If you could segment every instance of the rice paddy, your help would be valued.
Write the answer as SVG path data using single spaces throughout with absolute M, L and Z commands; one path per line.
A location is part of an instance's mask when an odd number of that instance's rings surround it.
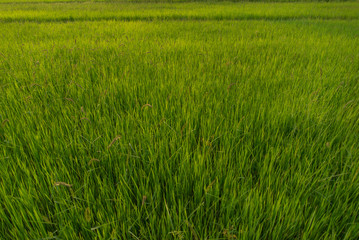
M 218 2 L 167 3 L 135 2 L 8 1 L 0 0 L 0 239 L 359 239 L 359 2 L 298 2 L 292 3 Z

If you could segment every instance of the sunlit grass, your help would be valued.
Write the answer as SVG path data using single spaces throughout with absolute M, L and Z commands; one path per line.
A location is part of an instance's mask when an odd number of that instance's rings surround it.
M 141 4 L 69 3 L 65 5 L 40 4 L 0 5 L 0 102 L 0 239 L 228 239 L 356 239 L 359 235 L 359 98 L 359 38 L 358 2 L 343 3 L 242 4 Z M 257 17 L 245 21 L 240 14 Z M 127 22 L 122 17 L 130 16 Z
M 51 3 L 53 4 L 37 2 L 26 4 L 1 4 L 2 13 L 0 16 L 0 22 L 24 22 L 28 21 L 41 22 L 93 21 L 104 20 L 121 20 L 125 21 L 138 20 L 150 21 L 157 20 L 264 20 L 278 20 L 311 19 L 358 20 L 359 4 L 355 2 L 342 3 L 338 2 L 334 3 L 304 3 L 300 2 L 294 3 L 238 3 L 236 4 L 227 2 L 223 3 L 201 3 L 197 2 L 187 3 L 145 3 L 132 4 L 121 2 L 99 2 Z

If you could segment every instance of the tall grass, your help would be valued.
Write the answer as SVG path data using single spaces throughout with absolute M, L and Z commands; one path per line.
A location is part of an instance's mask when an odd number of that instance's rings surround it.
M 75 3 L 58 3 L 48 4 L 42 3 L 20 4 L 5 4 L 1 5 L 2 13 L 0 16 L 0 22 L 42 22 L 93 21 L 108 20 L 131 21 L 141 20 L 145 21 L 162 20 L 236 20 L 291 20 L 295 19 L 350 20 L 359 20 L 359 5 L 357 2 L 341 3 L 248 3 L 240 3 L 236 4 L 230 3 L 170 3 L 157 4 L 149 3 L 128 4 L 121 2 L 113 2 L 109 3 L 97 2 L 77 2 Z
M 139 4 L 84 4 L 73 3 L 66 5 L 1 5 L 0 44 L 0 239 L 357 239 L 359 232 L 358 212 L 359 208 L 359 27 L 357 3 L 309 4 L 183 4 Z M 127 14 L 134 17 L 167 15 L 174 11 L 189 17 L 186 21 L 158 21 L 156 16 L 149 21 L 100 21 L 102 16 Z M 63 22 L 42 20 L 68 16 L 69 12 L 75 19 L 86 16 L 84 21 Z M 240 21 L 231 19 L 238 13 L 246 14 L 247 10 L 260 18 Z M 204 16 L 201 22 L 192 17 L 192 13 Z M 217 13 L 230 20 L 213 19 Z M 350 20 L 337 20 L 338 16 L 347 16 Z M 284 21 L 280 20 L 283 14 L 290 16 Z

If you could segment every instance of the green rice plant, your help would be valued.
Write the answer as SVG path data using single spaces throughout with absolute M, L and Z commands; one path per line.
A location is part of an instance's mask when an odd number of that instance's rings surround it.
M 358 211 L 359 207 L 359 2 L 331 3 L 127 3 L 75 2 L 71 3 L 44 3 L 0 4 L 0 239 L 357 239 L 359 235 Z

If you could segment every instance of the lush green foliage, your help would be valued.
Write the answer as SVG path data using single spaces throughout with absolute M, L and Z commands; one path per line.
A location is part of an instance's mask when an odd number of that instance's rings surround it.
M 126 4 L 122 3 L 0 4 L 0 239 L 95 239 L 345 239 L 357 239 L 359 235 L 359 12 L 359 2 L 346 3 L 240 4 Z
M 239 4 L 227 3 L 215 3 L 211 4 L 207 3 L 165 3 L 161 4 L 147 3 L 130 4 L 122 3 L 84 2 L 86 3 L 77 2 L 75 3 L 58 3 L 2 4 L 1 9 L 0 22 L 32 22 L 83 21 L 116 20 L 128 21 L 141 20 L 145 21 L 164 20 L 261 20 L 280 20 L 309 19 L 326 20 L 331 19 L 359 20 L 359 6 L 358 2 L 341 3 L 246 3 Z

